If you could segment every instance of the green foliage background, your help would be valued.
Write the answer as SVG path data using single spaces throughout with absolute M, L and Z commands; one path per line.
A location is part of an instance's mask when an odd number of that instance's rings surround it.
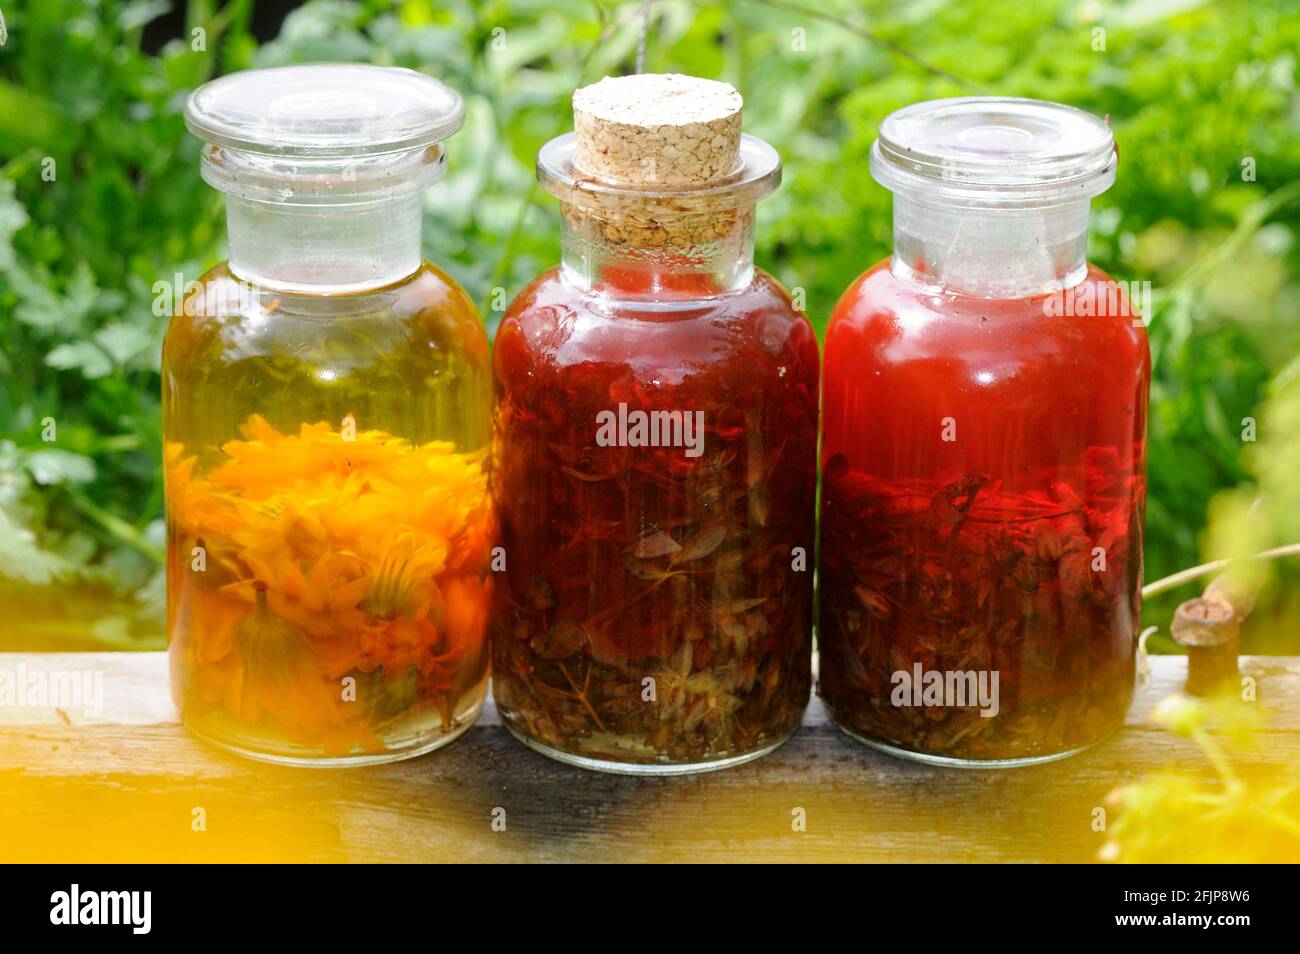
M 193 279 L 223 254 L 223 200 L 198 177 L 198 143 L 184 129 L 180 111 L 187 92 L 214 75 L 242 68 L 304 61 L 359 60 L 414 67 L 438 76 L 464 92 L 468 122 L 451 144 L 450 175 L 426 197 L 425 252 L 462 281 L 493 322 L 494 287 L 510 296 L 558 257 L 558 209 L 533 186 L 532 161 L 541 143 L 572 126 L 569 97 L 576 86 L 635 68 L 641 2 L 365 0 L 313 0 L 290 14 L 276 39 L 261 46 L 252 36 L 253 0 L 189 2 L 185 31 L 153 54 L 141 50 L 145 28 L 171 7 L 160 0 L 27 0 L 2 4 L 9 34 L 0 63 L 0 648 L 160 647 L 159 348 L 165 322 L 154 315 L 154 282 Z M 1300 512 L 1295 480 L 1266 464 L 1300 445 L 1300 268 L 1300 136 L 1296 70 L 1300 17 L 1286 0 L 1144 0 L 1122 3 L 1027 0 L 873 2 L 754 0 L 726 3 L 653 1 L 644 69 L 725 78 L 746 96 L 746 129 L 773 142 L 786 159 L 786 184 L 760 208 L 758 260 L 788 285 L 806 288 L 808 311 L 819 328 L 851 279 L 890 250 L 890 197 L 867 173 L 867 155 L 880 119 L 907 102 L 978 91 L 1059 100 L 1110 116 L 1122 151 L 1118 182 L 1095 203 L 1091 258 L 1121 280 L 1151 280 L 1155 291 L 1147 578 L 1152 579 L 1197 562 L 1212 497 L 1227 490 L 1212 537 L 1216 554 L 1244 546 L 1237 528 L 1262 485 L 1268 497 L 1248 535 L 1251 546 L 1285 544 Z M 1300 651 L 1294 630 L 1274 625 L 1246 646 L 1256 651 Z M 1260 417 L 1260 445 L 1243 470 L 1242 418 Z M 1182 593 L 1149 605 L 1147 622 L 1163 624 Z M 1270 604 L 1286 612 L 1289 589 L 1279 586 Z M 41 440 L 45 419 L 55 419 L 57 441 Z

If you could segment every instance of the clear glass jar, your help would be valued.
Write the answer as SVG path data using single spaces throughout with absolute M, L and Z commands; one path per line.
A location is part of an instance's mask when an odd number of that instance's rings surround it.
M 562 264 L 538 277 L 512 304 L 496 336 L 493 488 L 509 567 L 497 589 L 492 627 L 494 697 L 507 727 L 527 745 L 564 762 L 611 772 L 677 774 L 715 769 L 756 758 L 780 744 L 797 728 L 809 695 L 814 527 L 818 353 L 814 332 L 777 281 L 752 265 L 754 204 L 779 183 L 780 159 L 767 144 L 747 136 L 739 140 L 739 169 L 721 182 L 690 187 L 631 185 L 598 179 L 576 166 L 574 134 L 551 141 L 538 155 L 538 180 L 563 203 Z
M 826 332 L 823 388 L 822 509 L 819 573 L 819 690 L 840 726 L 869 745 L 907 757 L 944 764 L 994 766 L 1048 761 L 1078 751 L 1121 726 L 1132 693 L 1141 583 L 1149 356 L 1144 326 L 1123 287 L 1085 260 L 1090 199 L 1114 181 L 1116 156 L 1110 128 L 1091 114 L 1051 103 L 999 98 L 967 98 L 916 104 L 886 118 L 872 154 L 872 174 L 894 193 L 895 255 L 863 274 L 838 303 Z
M 204 140 L 202 176 L 227 196 L 229 258 L 190 286 L 167 331 L 162 365 L 168 543 L 168 629 L 174 698 L 186 724 L 203 738 L 256 759 L 306 765 L 351 765 L 413 757 L 454 739 L 473 722 L 485 697 L 493 525 L 487 491 L 491 388 L 487 337 L 474 305 L 453 279 L 420 258 L 421 193 L 445 168 L 441 142 L 461 126 L 464 106 L 456 92 L 414 71 L 359 65 L 292 66 L 233 74 L 198 88 L 186 106 L 187 125 Z

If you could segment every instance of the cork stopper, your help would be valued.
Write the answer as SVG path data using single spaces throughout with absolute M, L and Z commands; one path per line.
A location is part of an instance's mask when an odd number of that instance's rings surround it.
M 576 140 L 575 166 L 582 174 L 619 185 L 667 188 L 703 186 L 727 180 L 739 170 L 743 99 L 730 84 L 678 74 L 638 74 L 614 78 L 610 77 L 576 91 L 573 98 Z
M 618 248 L 636 252 L 644 262 L 749 261 L 755 204 L 776 189 L 781 177 L 780 157 L 768 143 L 741 133 L 742 98 L 729 84 L 680 75 L 641 74 L 607 79 L 577 91 L 574 96 L 575 132 L 555 137 L 538 151 L 538 183 L 562 201 L 561 212 L 570 238 L 594 261 Z

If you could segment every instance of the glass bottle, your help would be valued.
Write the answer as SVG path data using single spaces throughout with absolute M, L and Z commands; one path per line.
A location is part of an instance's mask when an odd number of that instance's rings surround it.
M 1141 584 L 1149 357 L 1145 328 L 1124 288 L 1085 259 L 1090 200 L 1113 183 L 1117 158 L 1109 125 L 1078 109 L 1026 99 L 966 98 L 914 104 L 885 119 L 870 160 L 874 177 L 894 193 L 894 255 L 863 274 L 839 301 L 826 332 L 823 388 L 822 509 L 819 574 L 819 690 L 840 726 L 869 745 L 919 761 L 991 766 L 1047 761 L 1076 752 L 1121 726 L 1132 694 Z
M 574 95 L 577 132 L 550 141 L 538 155 L 538 181 L 562 202 L 562 262 L 536 279 L 514 300 L 496 336 L 493 488 L 508 568 L 496 591 L 492 627 L 494 697 L 507 727 L 526 744 L 554 758 L 584 767 L 625 773 L 678 774 L 720 768 L 759 757 L 795 731 L 809 695 L 818 356 L 814 333 L 780 284 L 753 265 L 753 207 L 779 184 L 780 158 L 765 142 L 740 134 L 740 96 L 726 84 L 678 76 L 643 75 L 603 81 Z M 691 148 L 672 137 L 701 135 Z
M 167 331 L 162 366 L 168 544 L 168 632 L 174 698 L 187 726 L 206 739 L 256 759 L 305 765 L 353 765 L 412 757 L 447 743 L 471 725 L 485 699 L 492 529 L 486 470 L 490 439 L 490 367 L 486 334 L 472 301 L 450 277 L 420 257 L 421 193 L 445 168 L 442 142 L 462 125 L 464 108 L 458 93 L 414 71 L 363 65 L 312 65 L 239 72 L 201 86 L 186 104 L 186 124 L 203 140 L 202 175 L 226 196 L 230 257 L 188 287 Z

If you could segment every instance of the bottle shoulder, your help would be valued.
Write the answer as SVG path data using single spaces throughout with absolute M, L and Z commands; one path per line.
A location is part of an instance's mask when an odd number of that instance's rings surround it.
M 1069 351 L 1077 364 L 1089 359 L 1147 364 L 1149 353 L 1141 312 L 1147 305 L 1142 287 L 1119 282 L 1092 264 L 1081 281 L 1070 288 L 1011 299 L 997 299 L 958 294 L 896 276 L 887 257 L 860 275 L 841 297 L 828 322 L 825 341 L 828 360 L 841 348 L 858 353 L 875 353 L 891 361 L 920 356 L 957 358 L 974 353 L 999 353 L 1008 357 Z
M 190 363 L 226 363 L 254 357 L 330 363 L 349 353 L 355 361 L 375 360 L 394 353 L 441 362 L 449 357 L 485 367 L 490 359 L 486 331 L 472 301 L 457 282 L 440 269 L 426 261 L 417 272 L 403 281 L 368 292 L 330 296 L 289 293 L 260 287 L 239 279 L 223 261 L 185 288 L 172 312 L 164 342 L 164 364 L 173 368 Z
M 642 368 L 704 366 L 747 356 L 753 360 L 787 354 L 816 366 L 818 342 L 810 324 L 783 287 L 767 273 L 756 268 L 753 282 L 741 291 L 711 298 L 645 304 L 577 290 L 563 280 L 557 267 L 537 277 L 513 301 L 498 329 L 495 346 L 498 375 L 524 371 L 515 365 L 561 367 L 587 363 L 623 363 Z

